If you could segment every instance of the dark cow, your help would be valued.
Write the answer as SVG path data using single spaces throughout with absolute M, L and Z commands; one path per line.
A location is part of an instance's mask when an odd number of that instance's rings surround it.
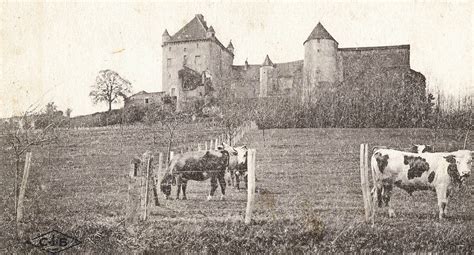
M 187 181 L 189 180 L 200 181 L 211 180 L 211 189 L 208 196 L 208 200 L 212 199 L 219 182 L 222 194 L 221 199 L 224 199 L 226 184 L 224 178 L 225 173 L 230 163 L 231 159 L 237 158 L 237 160 L 243 161 L 247 159 L 240 159 L 238 151 L 229 146 L 222 146 L 220 150 L 194 151 L 176 155 L 171 161 L 168 168 L 168 172 L 164 176 L 160 184 L 161 190 L 165 195 L 166 199 L 170 199 L 171 189 L 172 184 L 177 184 L 177 199 L 179 199 L 181 190 L 183 193 L 183 200 L 187 199 L 186 194 Z
M 375 201 L 377 201 L 379 207 L 388 206 L 389 216 L 394 218 L 395 214 L 389 203 L 391 196 L 391 192 L 394 185 L 405 190 L 411 195 L 414 191 L 421 190 L 431 190 L 436 191 L 438 200 L 439 212 L 439 218 L 441 219 L 445 216 L 449 195 L 453 187 L 460 185 L 470 175 L 472 162 L 472 152 L 468 150 L 463 150 L 447 153 L 414 153 L 406 152 L 390 149 L 377 149 L 371 157 L 371 164 L 372 174 L 374 181 L 374 188 L 372 192 Z

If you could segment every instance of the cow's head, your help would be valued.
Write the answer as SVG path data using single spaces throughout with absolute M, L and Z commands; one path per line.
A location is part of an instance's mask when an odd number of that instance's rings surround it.
M 411 148 L 410 152 L 415 153 L 419 153 L 434 152 L 433 147 L 432 145 L 426 145 L 414 144 Z
M 243 146 L 233 147 L 225 143 L 222 143 L 222 145 L 218 146 L 219 151 L 220 150 L 224 150 L 228 152 L 230 157 L 229 162 L 229 168 L 232 169 L 236 169 L 241 168 L 246 166 L 247 160 L 247 154 L 248 149 L 245 145 Z
M 461 150 L 453 152 L 449 155 L 444 157 L 446 161 L 450 164 L 448 168 L 448 172 L 452 176 L 453 173 L 456 169 L 456 173 L 459 177 L 459 181 L 462 183 L 470 176 L 471 172 L 472 164 L 473 152 L 472 152 L 468 150 Z

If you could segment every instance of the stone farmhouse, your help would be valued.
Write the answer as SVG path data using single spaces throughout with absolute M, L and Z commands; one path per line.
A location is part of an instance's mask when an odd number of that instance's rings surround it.
M 228 96 L 240 98 L 273 97 L 293 97 L 304 102 L 312 102 L 332 91 L 335 86 L 343 86 L 348 90 L 356 90 L 358 86 L 375 86 L 377 80 L 389 81 L 390 86 L 384 89 L 400 89 L 407 80 L 414 82 L 421 88 L 419 93 L 424 93 L 425 79 L 423 75 L 410 68 L 410 45 L 402 45 L 348 48 L 339 48 L 338 43 L 324 27 L 321 23 L 317 24 L 303 43 L 305 52 L 302 60 L 283 63 L 274 63 L 268 54 L 261 64 L 249 64 L 246 60 L 244 65 L 234 65 L 234 46 L 231 41 L 225 46 L 217 37 L 214 28 L 208 25 L 203 15 L 197 14 L 193 19 L 178 31 L 171 36 L 166 29 L 162 36 L 162 87 L 164 94 L 176 98 L 178 110 L 190 102 L 212 96 Z M 147 92 L 132 96 L 146 104 L 152 97 L 147 97 Z

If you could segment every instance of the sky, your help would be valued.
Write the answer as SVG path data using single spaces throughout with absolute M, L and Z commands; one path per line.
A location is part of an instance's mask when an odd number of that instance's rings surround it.
M 442 2 L 430 1 L 396 1 L 384 2 L 348 1 L 330 2 L 314 1 L 308 2 L 268 1 L 262 2 L 242 1 L 144 2 L 84 2 L 80 3 L 62 2 L 30 2 L 14 3 L 1 1 L 0 6 L 0 118 L 20 114 L 32 105 L 43 105 L 53 100 L 60 110 L 72 108 L 72 117 L 107 110 L 106 103 L 94 105 L 88 95 L 100 70 L 111 69 L 132 83 L 133 92 L 144 90 L 148 92 L 161 91 L 162 40 L 161 36 L 166 27 L 172 35 L 199 13 L 204 15 L 207 24 L 213 26 L 220 41 L 226 46 L 231 39 L 235 49 L 234 65 L 242 65 L 247 58 L 250 64 L 262 64 L 267 53 L 275 63 L 304 59 L 303 42 L 319 21 L 339 43 L 339 47 L 357 47 L 411 44 L 411 68 L 426 75 L 428 89 L 458 96 L 474 95 L 473 72 L 473 4 L 468 1 Z

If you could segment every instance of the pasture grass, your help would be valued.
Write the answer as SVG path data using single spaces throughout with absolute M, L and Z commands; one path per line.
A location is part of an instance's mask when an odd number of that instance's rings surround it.
M 210 182 L 188 182 L 188 201 L 175 200 L 165 201 L 160 197 L 161 207 L 152 208 L 150 220 L 142 224 L 127 227 L 124 222 L 127 194 L 127 175 L 131 158 L 149 149 L 155 154 L 166 149 L 165 139 L 150 139 L 151 134 L 161 132 L 149 128 L 139 129 L 126 129 L 122 132 L 106 129 L 64 131 L 60 144 L 41 148 L 35 148 L 26 196 L 24 237 L 16 240 L 13 211 L 11 162 L 7 160 L 6 150 L 2 150 L 1 194 L 3 198 L 0 202 L 3 209 L 0 220 L 0 253 L 22 253 L 42 254 L 35 248 L 23 241 L 54 228 L 82 240 L 82 244 L 69 250 L 70 253 L 109 254 L 114 253 L 127 254 L 135 252 L 146 254 L 159 253 L 275 253 L 360 252 L 377 253 L 428 252 L 471 253 L 474 246 L 473 181 L 469 179 L 466 188 L 458 191 L 448 205 L 448 219 L 440 222 L 437 217 L 436 197 L 433 191 L 415 192 L 412 197 L 396 188 L 391 200 L 398 217 L 390 219 L 386 210 L 378 209 L 374 227 L 363 223 L 363 207 L 359 171 L 359 144 L 364 143 L 402 148 L 414 143 L 435 144 L 435 150 L 448 150 L 458 148 L 464 143 L 458 131 L 441 129 L 435 134 L 429 129 L 294 129 L 266 130 L 264 145 L 261 131 L 252 131 L 239 142 L 257 150 L 257 192 L 253 223 L 248 226 L 243 224 L 247 192 L 228 188 L 226 201 L 205 201 Z M 214 129 L 185 127 L 179 138 L 181 144 L 208 140 L 221 132 Z M 469 149 L 474 149 L 471 141 Z

